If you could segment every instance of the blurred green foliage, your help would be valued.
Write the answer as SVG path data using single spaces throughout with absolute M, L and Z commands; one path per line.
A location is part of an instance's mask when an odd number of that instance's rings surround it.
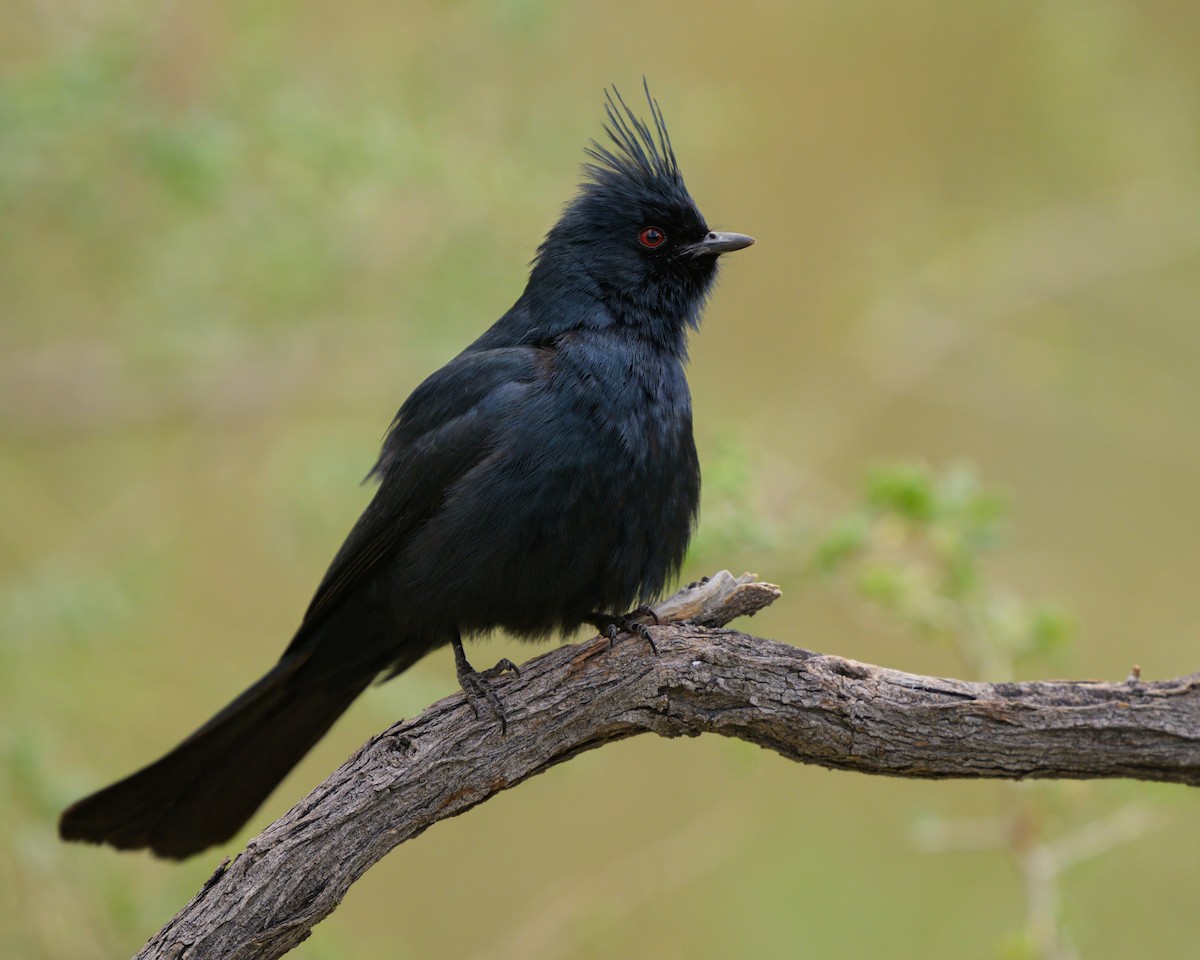
M 982 567 L 984 556 L 998 545 L 1005 509 L 1001 497 L 981 485 L 974 469 L 962 464 L 936 474 L 921 463 L 901 462 L 876 467 L 868 474 L 861 506 L 833 523 L 814 545 L 812 567 L 824 577 L 846 579 L 863 599 L 886 610 L 895 620 L 922 636 L 953 646 L 972 677 L 1008 680 L 1018 665 L 1046 667 L 1064 650 L 1069 634 L 1069 619 L 1054 604 L 1029 602 L 987 583 Z
M 937 472 L 920 462 L 901 461 L 877 466 L 868 473 L 860 504 L 814 540 L 811 569 L 821 578 L 849 585 L 857 596 L 883 611 L 886 617 L 923 638 L 949 645 L 957 654 L 968 678 L 995 682 L 1012 679 L 1020 667 L 1033 672 L 1061 663 L 1069 642 L 1070 620 L 1055 604 L 1029 602 L 992 584 L 983 560 L 1001 542 L 1006 508 L 1000 495 L 982 485 L 973 467 L 962 463 Z M 1143 800 L 1112 813 L 1092 799 L 1092 784 L 1005 783 L 990 814 L 963 819 L 927 813 L 913 825 L 916 848 L 931 852 L 1006 851 L 1024 884 L 1024 917 L 1012 916 L 1009 933 L 997 944 L 998 955 L 1009 960 L 1070 960 L 1079 956 L 1061 905 L 1063 874 L 1085 861 L 1140 839 L 1156 820 Z

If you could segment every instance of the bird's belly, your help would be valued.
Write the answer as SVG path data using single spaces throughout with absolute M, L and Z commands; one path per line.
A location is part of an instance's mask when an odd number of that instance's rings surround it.
M 480 476 L 465 479 L 447 501 L 447 507 L 416 536 L 402 559 L 409 571 L 451 571 L 449 587 L 424 593 L 448 598 L 448 607 L 435 613 L 464 633 L 499 627 L 518 634 L 536 636 L 577 627 L 591 611 L 622 612 L 657 595 L 682 562 L 697 507 L 699 480 L 689 422 L 672 418 L 661 423 L 642 415 L 638 435 L 616 421 L 597 428 L 593 421 L 560 417 L 520 443 L 504 447 L 480 469 Z M 406 582 L 425 580 L 420 573 Z

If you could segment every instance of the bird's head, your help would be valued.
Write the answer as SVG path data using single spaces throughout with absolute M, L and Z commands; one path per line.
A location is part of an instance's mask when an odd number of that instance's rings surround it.
M 606 96 L 607 143 L 591 142 L 582 186 L 539 248 L 533 278 L 540 273 L 565 275 L 586 283 L 604 302 L 615 322 L 638 326 L 652 338 L 680 342 L 688 327 L 696 327 L 704 301 L 716 275 L 719 255 L 748 246 L 755 241 L 746 235 L 711 231 L 684 184 L 660 107 L 645 88 L 654 129 L 632 111 L 614 87 Z

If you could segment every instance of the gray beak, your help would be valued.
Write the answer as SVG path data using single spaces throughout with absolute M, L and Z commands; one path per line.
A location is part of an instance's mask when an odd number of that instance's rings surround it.
M 755 239 L 749 236 L 736 233 L 712 231 L 708 233 L 704 239 L 691 245 L 688 251 L 694 256 L 713 256 L 745 248 L 755 243 Z

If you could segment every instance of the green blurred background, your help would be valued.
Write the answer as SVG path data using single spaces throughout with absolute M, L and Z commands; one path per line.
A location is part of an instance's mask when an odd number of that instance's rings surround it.
M 159 755 L 264 670 L 280 653 L 328 560 L 371 491 L 359 486 L 393 411 L 424 375 L 454 354 L 515 300 L 536 244 L 574 188 L 585 141 L 599 132 L 604 84 L 635 93 L 644 72 L 664 108 L 691 191 L 714 226 L 755 234 L 758 246 L 728 261 L 690 365 L 707 505 L 686 575 L 750 568 L 785 587 L 783 600 L 746 627 L 802 646 L 925 673 L 962 673 L 953 650 L 924 642 L 810 575 L 806 551 L 825 521 L 855 502 L 864 472 L 877 460 L 969 461 L 1009 499 L 1012 532 L 988 573 L 1017 594 L 1053 598 L 1072 612 L 1076 641 L 1054 673 L 1120 680 L 1136 661 L 1155 679 L 1200 666 L 1200 322 L 1200 10 L 1192 0 L 661 3 L 179 3 L 1 0 L 0 54 L 0 951 L 6 957 L 111 957 L 134 952 L 198 887 L 229 848 L 180 865 L 56 842 L 54 820 L 62 805 Z M 805 768 L 734 742 L 640 739 L 580 757 L 405 845 L 372 870 L 296 955 L 303 957 L 1020 957 L 1024 888 L 1007 851 L 923 853 L 912 832 L 922 817 L 990 816 L 1010 801 L 1011 784 L 902 782 Z M 1061 918 L 1082 957 L 1196 956 L 1200 801 L 1188 790 L 1121 783 L 1069 786 L 1055 802 L 1104 814 L 1132 801 L 1154 809 L 1149 830 L 1063 875 Z M 445 650 L 360 701 L 252 822 L 255 831 L 279 815 L 370 735 L 456 687 Z M 535 652 L 497 638 L 475 660 Z

